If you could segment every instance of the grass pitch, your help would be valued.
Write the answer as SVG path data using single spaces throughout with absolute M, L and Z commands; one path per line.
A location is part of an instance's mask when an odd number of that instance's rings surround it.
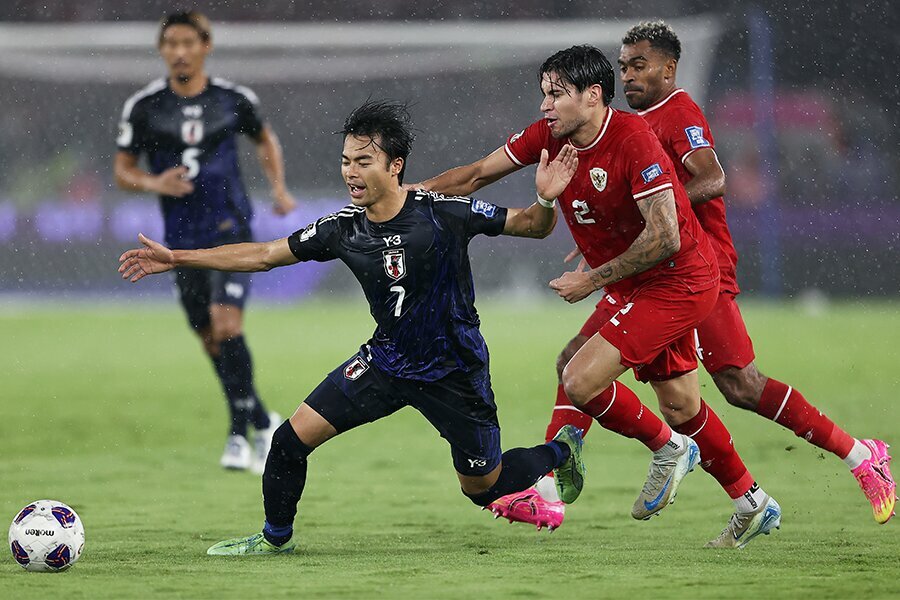
M 731 513 L 731 503 L 710 477 L 698 470 L 687 479 L 676 503 L 651 522 L 633 522 L 628 513 L 645 475 L 648 456 L 640 445 L 595 428 L 586 438 L 587 488 L 568 512 L 564 526 L 552 535 L 489 518 L 460 495 L 446 444 L 413 408 L 339 437 L 314 452 L 296 531 L 299 552 L 291 556 L 243 559 L 206 557 L 205 548 L 220 539 L 259 531 L 263 519 L 259 477 L 222 471 L 217 465 L 226 432 L 226 410 L 212 371 L 173 302 L 156 307 L 0 308 L 2 415 L 0 422 L 0 515 L 10 519 L 30 500 L 53 497 L 73 505 L 85 523 L 87 539 L 84 557 L 68 572 L 55 575 L 26 574 L 8 555 L 0 561 L 0 598 L 242 597 L 441 598 L 748 597 L 883 598 L 900 596 L 900 520 L 879 527 L 845 465 L 767 421 L 726 405 L 704 373 L 704 394 L 732 431 L 738 449 L 763 487 L 778 499 L 784 510 L 782 530 L 737 552 L 702 550 L 702 544 L 719 533 Z M 882 437 L 900 445 L 900 391 L 896 344 L 900 337 L 900 308 L 894 304 L 841 304 L 816 317 L 794 306 L 746 303 L 744 308 L 762 371 L 794 385 L 853 435 Z M 555 302 L 528 307 L 481 302 L 505 447 L 540 442 L 555 393 L 554 357 L 591 309 L 587 302 L 572 308 Z M 313 302 L 288 308 L 250 305 L 246 329 L 256 365 L 258 386 L 269 407 L 287 416 L 327 372 L 352 353 L 373 329 L 364 304 Z M 652 405 L 650 388 L 634 385 L 644 400 Z

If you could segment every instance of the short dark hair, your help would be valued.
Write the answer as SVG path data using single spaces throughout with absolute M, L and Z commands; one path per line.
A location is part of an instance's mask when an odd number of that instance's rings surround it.
M 209 43 L 211 40 L 211 26 L 207 17 L 198 11 L 192 10 L 173 13 L 167 15 L 161 19 L 158 38 L 158 45 L 162 44 L 165 31 L 170 27 L 176 25 L 186 25 L 195 29 L 204 43 Z
M 632 45 L 644 40 L 648 41 L 651 47 L 661 51 L 668 56 L 678 61 L 681 55 L 681 42 L 670 26 L 661 20 L 642 22 L 628 30 L 622 40 L 622 45 Z
M 541 81 L 546 73 L 554 72 L 567 82 L 575 86 L 578 92 L 582 92 L 592 85 L 599 84 L 603 91 L 603 103 L 608 106 L 614 97 L 615 91 L 615 77 L 613 69 L 609 61 L 599 49 L 590 45 L 576 45 L 556 53 L 544 61 L 540 68 L 539 77 Z
M 348 135 L 369 137 L 388 157 L 390 162 L 397 158 L 401 158 L 405 161 L 398 175 L 399 181 L 402 185 L 407 158 L 410 153 L 415 136 L 412 129 L 408 103 L 404 102 L 384 100 L 375 101 L 367 100 L 364 104 L 353 110 L 345 120 L 342 129 L 335 133 L 344 135 L 345 140 Z

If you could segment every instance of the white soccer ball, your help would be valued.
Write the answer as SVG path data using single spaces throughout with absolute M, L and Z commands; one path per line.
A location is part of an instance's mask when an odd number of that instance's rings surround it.
M 78 560 L 83 550 L 85 538 L 84 530 L 81 520 L 72 508 L 61 502 L 50 500 L 38 500 L 27 505 L 16 515 L 9 529 L 8 541 L 14 558 L 22 567 L 29 571 L 40 572 L 50 571 L 55 572 L 66 570 Z

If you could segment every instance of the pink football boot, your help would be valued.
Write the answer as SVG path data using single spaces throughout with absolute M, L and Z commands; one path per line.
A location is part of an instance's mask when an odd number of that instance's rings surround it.
M 532 487 L 524 491 L 503 496 L 484 508 L 491 510 L 496 518 L 503 517 L 508 519 L 510 523 L 521 522 L 536 525 L 538 531 L 545 527 L 551 532 L 560 527 L 564 520 L 565 506 L 563 502 L 550 502 L 546 500 Z
M 867 439 L 860 441 L 869 448 L 872 454 L 871 458 L 864 461 L 852 473 L 857 480 L 862 490 L 871 504 L 875 520 L 881 524 L 887 523 L 894 514 L 894 510 L 896 499 L 896 484 L 890 472 L 889 465 L 891 458 L 888 452 L 889 447 L 884 441 Z

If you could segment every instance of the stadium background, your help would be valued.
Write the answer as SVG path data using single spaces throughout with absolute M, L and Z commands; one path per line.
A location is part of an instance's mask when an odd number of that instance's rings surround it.
M 213 19 L 215 47 L 208 71 L 254 88 L 284 145 L 289 186 L 302 208 L 286 221 L 270 215 L 263 178 L 250 152 L 242 163 L 257 207 L 257 238 L 278 238 L 347 201 L 336 166 L 339 142 L 333 134 L 347 111 L 369 96 L 410 99 L 419 134 L 406 175 L 411 182 L 483 156 L 538 116 L 535 67 L 554 50 L 578 41 L 600 44 L 614 59 L 623 30 L 641 16 L 662 16 L 672 22 L 686 45 L 678 80 L 706 109 L 727 175 L 729 220 L 740 256 L 739 275 L 744 292 L 783 298 L 895 296 L 900 289 L 900 267 L 895 259 L 900 233 L 900 167 L 896 78 L 898 17 L 879 3 L 757 2 L 647 1 L 637 10 L 631 2 L 443 2 L 426 6 L 404 2 L 292 2 L 275 0 L 263 3 L 211 2 L 199 7 Z M 155 51 L 155 20 L 173 4 L 159 1 L 69 0 L 48 3 L 18 0 L 0 5 L 0 279 L 0 294 L 7 298 L 153 297 L 169 292 L 162 279 L 131 290 L 110 270 L 110 262 L 141 230 L 158 235 L 161 227 L 155 198 L 125 194 L 113 186 L 111 165 L 117 119 L 126 97 L 165 71 Z M 480 291 L 530 298 L 548 295 L 544 282 L 560 273 L 571 240 L 562 226 L 547 243 L 476 241 L 473 258 Z M 310 293 L 357 294 L 356 285 L 338 265 L 314 265 L 256 276 L 256 293 L 270 299 L 293 300 Z M 533 168 L 482 191 L 480 196 L 508 206 L 531 200 Z M 619 88 L 615 106 L 625 106 Z

